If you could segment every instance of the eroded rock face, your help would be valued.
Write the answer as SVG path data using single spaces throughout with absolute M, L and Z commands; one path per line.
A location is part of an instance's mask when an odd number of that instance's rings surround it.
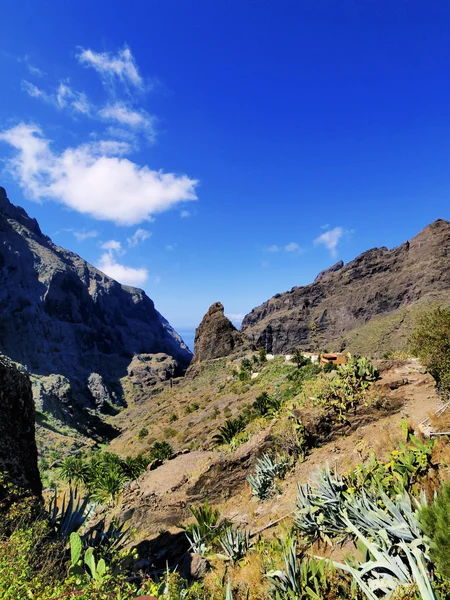
M 10 203 L 4 189 L 0 187 L 0 350 L 14 361 L 25 365 L 31 373 L 42 377 L 59 376 L 64 379 L 42 382 L 42 402 L 55 409 L 52 399 L 61 391 L 66 399 L 70 396 L 78 406 L 100 410 L 107 405 L 120 405 L 124 401 L 120 381 L 127 373 L 127 369 L 134 355 L 163 352 L 175 358 L 181 370 L 188 366 L 192 355 L 180 337 L 156 309 L 151 299 L 140 289 L 119 284 L 75 254 L 55 245 L 47 236 L 43 235 L 36 220 L 30 218 L 24 210 Z
M 139 354 L 134 357 L 128 368 L 128 377 L 122 382 L 127 393 L 127 398 L 135 403 L 138 403 L 145 400 L 154 393 L 161 391 L 160 383 L 161 384 L 181 374 L 181 371 L 176 360 L 164 353 L 159 353 L 155 354 Z
M 227 356 L 241 348 L 246 344 L 245 336 L 241 334 L 224 314 L 224 307 L 219 301 L 210 307 L 196 331 L 194 345 L 194 355 L 193 362 L 198 362 Z
M 4 356 L 0 356 L 0 471 L 6 472 L 13 483 L 29 490 L 38 496 L 41 494 L 42 488 L 37 462 L 37 451 L 35 439 L 35 411 L 30 380 L 28 376 L 18 371 L 16 367 Z
M 268 352 L 279 354 L 292 351 L 296 348 L 311 349 L 324 346 L 329 342 L 334 342 L 337 350 L 340 343 L 344 348 L 346 334 L 353 329 L 363 325 L 375 317 L 385 316 L 402 307 L 410 305 L 428 294 L 450 292 L 450 222 L 438 219 L 409 241 L 389 251 L 386 247 L 368 250 L 346 265 L 341 262 L 322 272 L 311 285 L 293 288 L 288 292 L 278 294 L 249 313 L 243 320 L 241 331 L 256 344 L 265 347 Z

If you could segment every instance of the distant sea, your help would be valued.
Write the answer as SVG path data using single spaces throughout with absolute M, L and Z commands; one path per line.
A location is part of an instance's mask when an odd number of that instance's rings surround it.
M 185 343 L 193 353 L 194 349 L 195 328 L 176 328 L 175 326 L 175 328 L 177 332 L 182 338 Z

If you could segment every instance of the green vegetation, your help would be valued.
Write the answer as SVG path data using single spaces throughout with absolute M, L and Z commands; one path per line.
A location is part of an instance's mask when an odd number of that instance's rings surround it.
M 0 497 L 0 598 L 7 600 L 105 599 L 132 600 L 148 594 L 160 600 L 342 600 L 450 600 L 450 544 L 447 537 L 450 525 L 450 482 L 442 487 L 432 503 L 426 504 L 424 490 L 429 498 L 439 483 L 448 449 L 448 440 L 424 440 L 403 422 L 403 437 L 389 453 L 385 448 L 382 461 L 373 450 L 365 451 L 361 463 L 342 475 L 324 464 L 310 483 L 299 485 L 295 506 L 286 508 L 286 500 L 273 497 L 292 490 L 292 481 L 283 483 L 290 470 L 304 475 L 307 466 L 297 464 L 323 440 L 316 432 L 325 423 L 325 435 L 346 435 L 355 423 L 354 413 L 372 418 L 378 408 L 370 398 L 378 393 L 378 373 L 369 360 L 356 356 L 329 372 L 296 353 L 292 365 L 281 356 L 267 362 L 265 353 L 227 363 L 217 360 L 200 373 L 181 407 L 171 405 L 160 412 L 171 422 L 174 414 L 183 428 L 183 409 L 196 410 L 219 400 L 200 385 L 205 380 L 227 397 L 206 411 L 207 417 L 226 416 L 213 439 L 230 451 L 259 432 L 264 433 L 264 449 L 247 478 L 249 485 L 240 487 L 237 511 L 227 502 L 216 507 L 206 502 L 189 508 L 193 519 L 184 526 L 190 550 L 208 558 L 212 570 L 195 583 L 184 581 L 178 572 L 139 572 L 134 566 L 138 552 L 123 549 L 131 545 L 128 529 L 106 519 L 118 510 L 109 511 L 128 482 L 139 477 L 152 460 L 168 460 L 175 452 L 167 441 L 153 441 L 167 429 L 160 423 L 153 439 L 143 427 L 149 448 L 146 455 L 123 459 L 107 451 L 63 459 L 59 471 L 61 479 L 86 491 L 85 499 L 70 490 L 64 499 L 54 497 L 46 511 L 10 488 Z M 433 323 L 424 320 L 414 336 L 429 357 L 446 354 L 448 315 L 440 310 L 432 313 Z M 445 394 L 446 362 L 429 360 L 428 367 Z M 103 503 L 104 518 L 92 528 L 88 525 L 93 501 Z M 341 552 L 338 560 L 324 559 L 324 543 L 334 550 L 345 543 L 347 554 Z M 243 382 L 230 375 L 235 364 L 240 364 Z M 255 445 L 248 448 L 258 456 L 262 449 Z M 255 527 L 253 515 L 262 516 Z M 249 379 L 254 369 L 259 377 Z
M 142 439 L 149 435 L 147 434 L 149 433 L 147 427 L 146 429 L 145 427 L 141 429 L 138 434 L 138 438 L 141 439 Z
M 419 517 L 422 526 L 425 533 L 431 540 L 431 549 L 430 554 L 439 571 L 445 576 L 450 577 L 450 539 L 449 535 L 450 527 L 450 482 L 447 482 L 435 497 L 434 501 L 431 505 L 422 507 Z
M 219 444 L 230 444 L 235 437 L 246 428 L 246 423 L 242 416 L 236 418 L 230 418 L 226 419 L 225 423 L 219 429 L 218 433 L 214 435 L 214 441 Z
M 275 459 L 264 453 L 261 458 L 257 460 L 254 474 L 248 476 L 247 479 L 252 490 L 252 494 L 256 496 L 260 500 L 265 500 L 273 496 L 275 489 L 275 479 L 284 477 L 289 467 L 289 457 L 276 457 Z
M 166 441 L 156 442 L 152 445 L 150 452 L 150 459 L 153 460 L 157 459 L 160 460 L 165 460 L 169 459 L 173 457 L 174 453 L 172 446 Z
M 424 312 L 418 317 L 416 328 L 412 334 L 410 340 L 411 350 L 420 360 L 434 378 L 438 389 L 441 394 L 446 400 L 450 399 L 450 309 L 437 306 L 431 311 Z
M 94 501 L 106 504 L 112 504 L 118 497 L 127 481 L 137 479 L 145 470 L 151 459 L 139 455 L 135 458 L 128 457 L 124 460 L 115 454 L 107 452 L 97 452 L 86 458 L 68 456 L 61 464 L 59 475 L 62 480 L 75 485 L 82 485 Z

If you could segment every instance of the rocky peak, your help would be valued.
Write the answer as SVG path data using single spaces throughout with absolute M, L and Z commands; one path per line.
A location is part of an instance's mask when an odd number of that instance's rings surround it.
M 13 205 L 9 200 L 5 189 L 0 185 L 0 215 L 13 220 L 22 225 L 37 235 L 42 236 L 42 232 L 36 219 L 30 218 L 26 211 L 21 207 Z
M 193 362 L 201 362 L 206 360 L 218 358 L 226 356 L 236 351 L 245 345 L 245 337 L 239 332 L 228 318 L 224 314 L 224 307 L 220 302 L 216 302 L 209 308 L 195 334 Z
M 339 270 L 344 266 L 344 262 L 341 260 L 336 263 L 330 267 L 320 272 L 316 277 L 314 281 L 314 283 L 318 282 L 331 273 L 334 273 Z

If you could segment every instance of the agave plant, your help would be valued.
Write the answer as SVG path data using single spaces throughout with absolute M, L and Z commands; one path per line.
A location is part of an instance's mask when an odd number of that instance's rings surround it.
M 232 527 L 228 527 L 219 539 L 219 542 L 225 554 L 225 558 L 229 559 L 234 563 L 236 563 L 246 555 L 248 551 L 253 548 L 253 544 L 250 539 L 250 532 L 247 530 L 236 529 Z
M 206 499 L 204 504 L 198 507 L 188 507 L 197 522 L 190 525 L 186 529 L 186 536 L 193 550 L 203 556 L 207 554 L 210 549 L 207 543 L 212 541 L 220 532 L 219 522 L 220 516 L 220 511 L 211 507 Z
M 327 592 L 333 587 L 332 597 L 345 599 L 349 597 L 349 584 L 342 576 L 339 583 L 335 584 L 334 579 L 335 570 L 332 562 L 325 559 L 320 559 L 302 554 L 298 558 L 296 541 L 290 538 L 282 546 L 283 557 L 285 568 L 267 573 L 266 577 L 271 583 L 277 598 L 284 597 L 299 599 L 314 599 L 319 600 L 325 597 L 329 597 Z
M 114 520 L 111 520 L 107 528 L 104 517 L 83 535 L 83 540 L 87 546 L 95 548 L 102 547 L 103 550 L 107 549 L 109 551 L 121 549 L 129 539 L 130 531 L 125 525 L 125 523 L 119 524 Z
M 69 488 L 69 499 L 64 494 L 61 506 L 58 506 L 56 492 L 50 501 L 48 509 L 50 521 L 59 537 L 64 538 L 68 538 L 72 532 L 77 532 L 86 521 L 91 513 L 92 509 L 89 505 L 90 500 L 89 496 L 83 497 L 79 497 L 72 487 Z
M 264 454 L 257 460 L 254 474 L 249 475 L 247 478 L 252 490 L 252 494 L 262 501 L 272 497 L 275 489 L 275 478 L 278 476 L 284 476 L 287 470 L 289 463 L 288 457 L 278 457 L 274 460 L 270 455 Z

